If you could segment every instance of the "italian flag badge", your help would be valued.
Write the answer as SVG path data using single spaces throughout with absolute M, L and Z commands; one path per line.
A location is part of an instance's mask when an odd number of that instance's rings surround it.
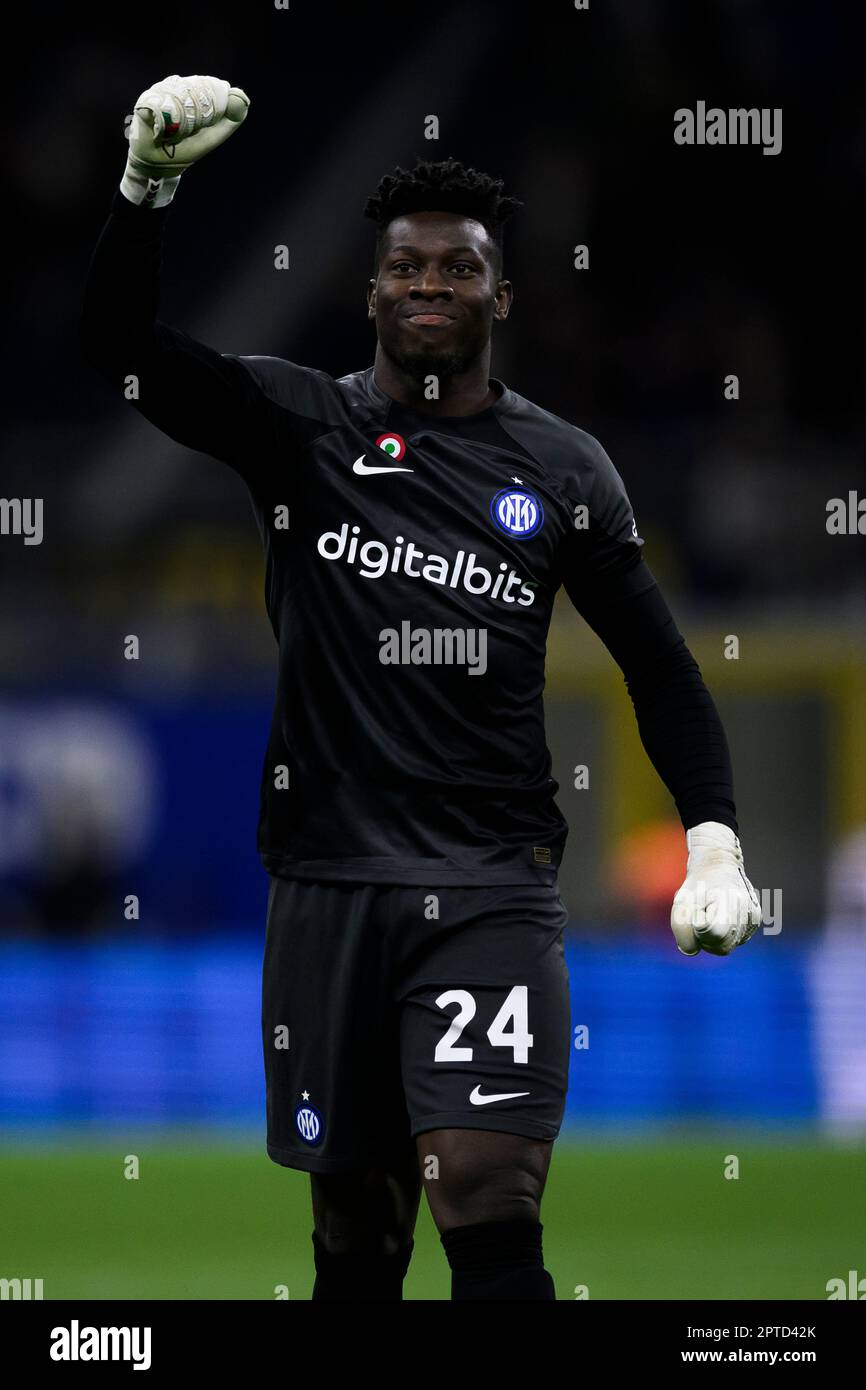
M 406 450 L 406 444 L 402 437 L 398 434 L 392 432 L 381 435 L 376 442 L 377 446 L 396 461 L 400 461 L 404 457 Z

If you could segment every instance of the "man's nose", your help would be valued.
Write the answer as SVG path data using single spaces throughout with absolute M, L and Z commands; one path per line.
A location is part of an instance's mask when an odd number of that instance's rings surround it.
M 425 298 L 443 297 L 449 299 L 453 297 L 454 292 L 452 287 L 447 284 L 437 270 L 428 269 L 415 281 L 410 290 L 410 297 Z

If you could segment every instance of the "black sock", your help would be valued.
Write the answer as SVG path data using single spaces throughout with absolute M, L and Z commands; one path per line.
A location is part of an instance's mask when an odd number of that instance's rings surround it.
M 312 1235 L 316 1276 L 311 1300 L 347 1301 L 402 1300 L 403 1281 L 413 1252 L 414 1240 L 392 1255 L 330 1253 L 314 1230 Z
M 525 1219 L 504 1220 L 455 1227 L 440 1235 L 452 1272 L 452 1301 L 505 1299 L 518 1300 L 555 1300 L 555 1291 L 552 1279 L 543 1266 L 541 1222 Z

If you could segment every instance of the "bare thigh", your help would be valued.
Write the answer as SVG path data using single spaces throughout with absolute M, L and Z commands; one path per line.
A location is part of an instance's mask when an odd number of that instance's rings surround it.
M 439 1233 L 457 1226 L 489 1221 L 521 1219 L 539 1220 L 542 1197 L 552 1156 L 553 1142 L 497 1131 L 451 1128 L 423 1132 L 416 1137 L 418 1163 L 431 1213 Z

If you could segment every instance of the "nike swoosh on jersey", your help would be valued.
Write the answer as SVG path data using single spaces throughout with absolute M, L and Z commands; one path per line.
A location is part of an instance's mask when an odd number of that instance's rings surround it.
M 402 471 L 407 472 L 415 471 L 413 469 L 400 467 L 376 466 L 372 466 L 364 464 L 364 454 L 353 462 L 353 471 L 358 474 L 365 475 L 386 473 Z
M 469 1097 L 471 1105 L 481 1105 L 513 1098 L 529 1095 L 530 1092 L 505 1093 L 501 1094 L 482 1095 L 480 1086 L 476 1085 Z

